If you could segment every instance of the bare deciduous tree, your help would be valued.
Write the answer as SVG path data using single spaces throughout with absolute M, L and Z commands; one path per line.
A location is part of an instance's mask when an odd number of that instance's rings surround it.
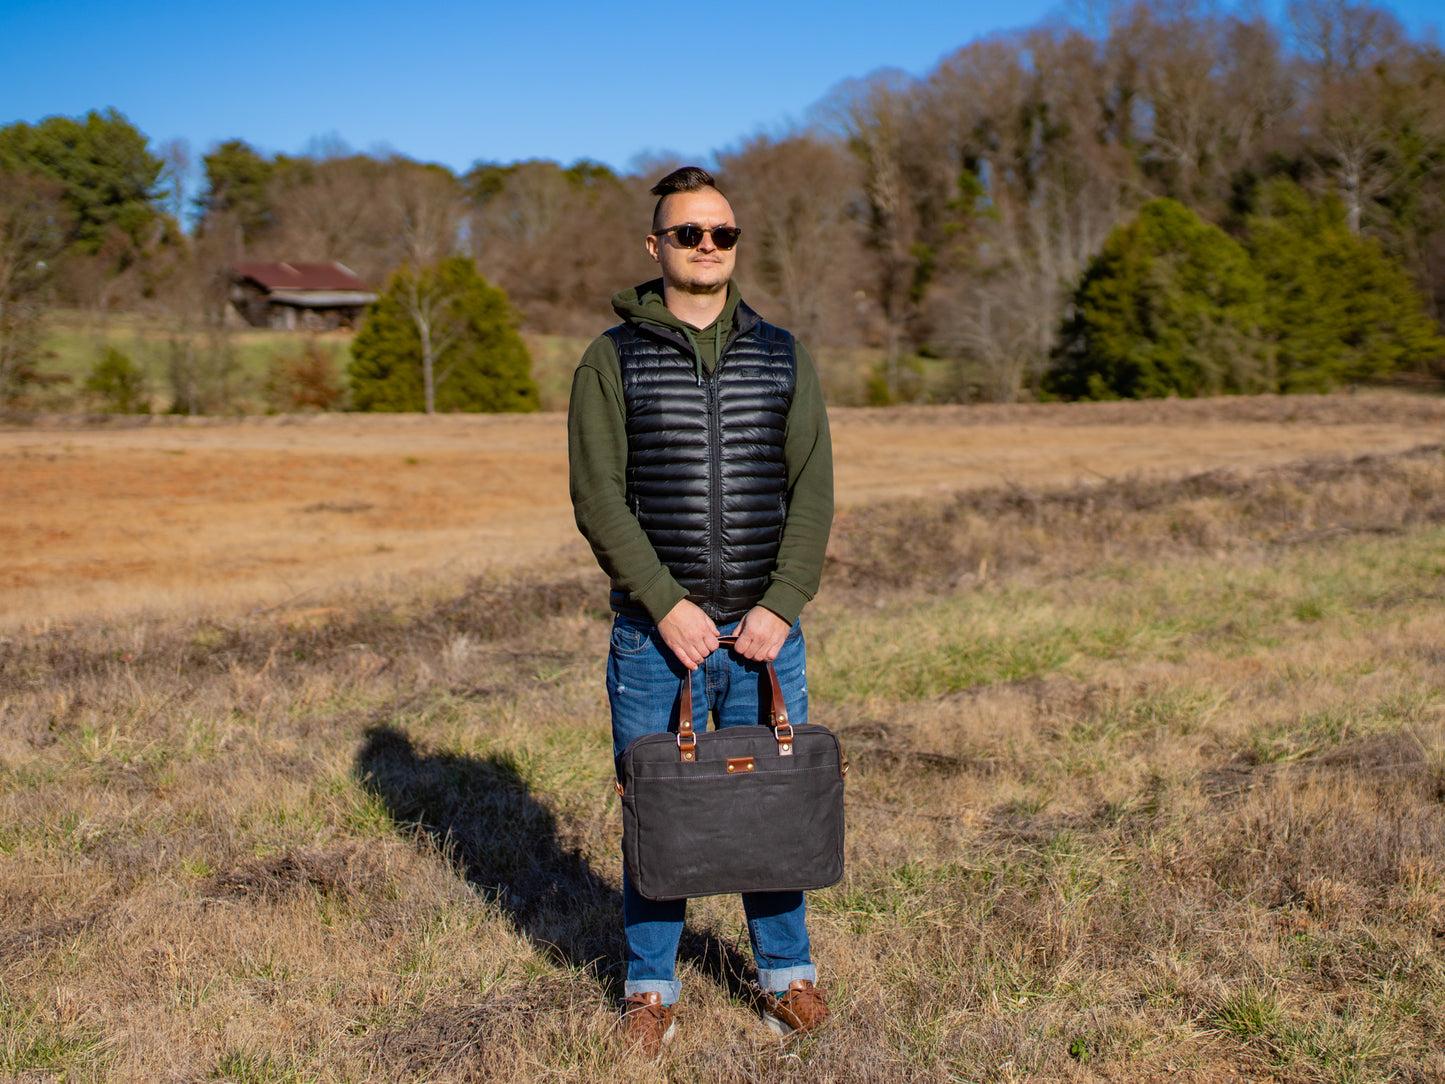
M 927 202 L 920 188 L 926 187 L 926 177 L 909 167 L 918 163 L 909 153 L 920 145 L 916 140 L 918 94 L 914 81 L 899 71 L 883 71 L 863 81 L 850 81 L 836 89 L 824 110 L 843 133 L 863 169 L 865 243 L 871 256 L 869 281 L 865 289 L 882 314 L 885 340 L 885 379 L 889 398 L 897 393 L 900 361 L 908 324 L 914 318 L 932 266 L 932 252 L 923 240 L 920 207 Z
M 449 375 L 449 370 L 438 371 L 438 361 L 465 331 L 465 321 L 457 311 L 456 298 L 441 278 L 403 270 L 399 276 L 402 288 L 398 294 L 404 310 L 415 327 L 420 341 L 425 410 L 428 415 L 436 413 L 436 386 Z
M 453 174 L 442 166 L 417 164 L 398 158 L 380 181 L 385 210 L 393 222 L 392 229 L 402 262 L 416 268 L 428 268 L 455 254 L 458 249 L 465 210 L 461 186 Z
M 720 177 L 744 231 L 738 270 L 755 305 L 777 306 L 769 318 L 793 331 L 807 343 L 837 343 L 851 331 L 853 290 L 864 267 L 860 260 L 862 234 L 855 212 L 863 196 L 859 162 L 835 141 L 812 135 L 802 135 L 776 141 L 760 136 L 720 159 Z
M 470 243 L 474 260 L 489 280 L 506 291 L 533 330 L 589 335 L 612 316 L 608 300 L 617 289 L 654 277 L 656 268 L 646 256 L 643 240 L 653 199 L 646 193 L 652 182 L 642 177 L 620 178 L 604 167 L 582 161 L 566 168 L 551 162 L 533 161 L 504 166 L 480 166 L 467 176 L 471 200 Z
M 35 377 L 37 327 L 44 308 L 43 290 L 51 272 L 51 264 L 67 244 L 70 218 L 63 202 L 63 190 L 58 183 L 34 174 L 12 173 L 0 176 L 0 404 L 7 403 L 22 385 Z
M 1317 157 L 1345 205 L 1349 229 L 1358 234 L 1364 226 L 1372 205 L 1387 195 L 1401 177 L 1401 163 L 1393 144 L 1391 68 L 1403 60 L 1403 31 L 1397 19 L 1382 8 L 1346 0 L 1293 0 L 1288 9 L 1290 22 L 1305 65 L 1305 77 L 1310 92 L 1306 126 L 1318 141 Z
M 1109 113 L 1108 67 L 1093 41 L 1079 33 L 1041 30 L 1012 39 L 997 39 L 966 48 L 944 62 L 929 83 L 930 112 L 946 120 L 944 145 L 955 160 L 960 214 L 968 213 L 968 244 L 952 256 L 928 302 L 938 343 L 950 354 L 979 369 L 983 394 L 1000 402 L 1015 399 L 1027 380 L 1036 391 L 1048 366 L 1064 300 L 1079 273 L 1127 208 L 1140 201 L 1135 164 Z

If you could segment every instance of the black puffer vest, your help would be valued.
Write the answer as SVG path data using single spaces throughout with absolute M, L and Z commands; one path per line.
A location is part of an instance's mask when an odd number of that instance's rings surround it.
M 621 369 L 629 452 L 626 481 L 627 501 L 660 558 L 691 599 L 719 624 L 738 620 L 763 597 L 774 569 L 787 510 L 787 469 L 784 453 L 786 422 L 797 378 L 792 335 L 761 321 L 753 311 L 740 304 L 737 330 L 724 346 L 714 370 L 699 381 L 691 348 L 682 335 L 653 325 L 624 324 L 607 332 L 615 345 Z M 643 611 L 628 598 L 613 593 L 613 608 L 625 613 Z

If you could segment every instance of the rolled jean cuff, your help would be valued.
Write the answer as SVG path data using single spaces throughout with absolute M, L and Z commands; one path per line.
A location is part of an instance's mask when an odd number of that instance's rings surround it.
M 763 991 L 775 994 L 783 993 L 793 981 L 802 980 L 816 981 L 816 969 L 814 965 L 809 964 L 782 969 L 758 971 L 758 984 Z
M 656 992 L 660 994 L 662 1002 L 665 1006 L 673 1005 L 680 999 L 681 987 L 680 980 L 639 980 L 624 982 L 624 998 L 640 993 Z

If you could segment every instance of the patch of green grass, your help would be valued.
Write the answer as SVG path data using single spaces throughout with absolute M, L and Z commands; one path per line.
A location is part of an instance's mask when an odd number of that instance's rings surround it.
M 1246 735 L 1247 743 L 1240 753 L 1243 762 L 1255 764 L 1286 763 L 1296 761 L 1312 754 L 1321 748 L 1335 745 L 1358 719 L 1352 707 L 1329 709 L 1300 718 L 1283 720 L 1277 723 L 1254 727 Z
M 337 776 L 330 780 L 327 787 L 329 801 L 340 807 L 336 823 L 345 834 L 363 838 L 386 838 L 395 832 L 395 823 L 381 796 L 372 790 L 356 785 L 356 781 L 348 776 Z
M 1445 531 L 1434 529 L 1404 538 L 1353 540 L 1289 555 L 1272 564 L 1241 568 L 1212 557 L 1132 569 L 1129 590 L 1119 590 L 1115 570 L 1076 577 L 1066 593 L 1051 585 L 1016 587 L 934 598 L 831 630 L 815 656 L 812 673 L 817 697 L 836 700 L 918 700 L 974 687 L 1063 673 L 1077 676 L 1090 660 L 1182 661 L 1204 649 L 1229 657 L 1265 651 L 1292 637 L 1379 627 L 1428 605 L 1442 566 L 1437 550 L 1445 549 Z M 1379 599 L 1413 591 L 1414 601 L 1380 608 Z
M 226 1081 L 232 1084 L 296 1084 L 316 1078 L 302 1070 L 293 1059 L 266 1052 L 258 1052 L 246 1050 L 234 1050 L 223 1053 L 218 1059 L 209 1079 Z
M 216 872 L 216 865 L 211 859 L 201 856 L 188 856 L 181 859 L 180 866 L 181 870 L 188 876 L 198 880 L 208 879 L 214 876 Z
M 1059 669 L 1074 651 L 1075 632 L 1054 608 L 1035 592 L 1009 592 L 970 606 L 950 598 L 886 617 L 866 631 L 858 626 L 836 630 L 816 654 L 811 670 L 814 695 L 824 700 L 883 698 L 891 700 L 921 699 L 979 685 L 1024 679 Z M 1003 620 L 1008 608 L 1013 610 L 1014 622 Z
M 986 871 L 950 864 L 932 865 L 920 862 L 907 862 L 890 869 L 872 872 L 872 877 L 854 879 L 829 889 L 809 894 L 809 909 L 838 921 L 853 933 L 862 934 L 877 929 L 893 929 L 932 924 L 958 907 L 948 898 L 971 890 L 976 891 L 988 883 L 989 875 Z
M 1222 704 L 1224 696 L 1207 687 L 1176 687 L 1147 688 L 1121 693 L 1100 704 L 1081 720 L 1074 721 L 1062 731 L 1061 738 L 1070 743 L 1111 743 L 1133 739 L 1159 732 L 1183 735 L 1194 733 Z
M 152 411 L 168 410 L 172 397 L 169 375 L 177 341 L 191 340 L 194 351 L 208 353 L 215 348 L 200 328 L 180 330 L 173 320 L 136 313 L 108 314 L 102 319 L 84 313 L 61 310 L 49 314 L 41 346 L 45 353 L 43 368 L 46 373 L 69 378 L 51 397 L 53 408 L 81 409 L 87 406 L 84 381 L 107 349 L 115 349 L 130 359 L 143 374 L 144 389 Z M 299 355 L 312 339 L 306 333 L 235 327 L 227 331 L 221 347 L 229 353 L 231 374 L 226 378 L 231 403 L 224 409 L 264 411 L 263 386 L 273 358 Z M 349 334 L 330 333 L 314 340 L 318 348 L 332 357 L 343 374 L 349 361 Z
M 1358 699 L 1298 716 L 1255 725 L 1248 732 L 1238 755 L 1247 763 L 1286 763 L 1302 759 L 1322 749 L 1334 748 L 1346 742 L 1397 732 L 1402 724 L 1432 722 L 1445 702 L 1445 691 L 1416 687 L 1391 694 L 1378 701 Z
M 1221 1030 L 1247 1040 L 1272 1037 L 1280 1025 L 1282 1013 L 1275 993 L 1253 984 L 1247 984 L 1226 997 L 1209 1015 L 1210 1021 Z
M 70 1070 L 98 1076 L 106 1061 L 101 1053 L 102 1043 L 99 1029 L 74 1023 L 57 1026 L 44 1018 L 53 1014 L 53 1007 L 43 1002 L 22 1009 L 0 993 L 0 1073 L 16 1076 L 21 1073 L 62 1074 L 62 1080 Z
M 1313 1079 L 1348 1084 L 1373 1078 L 1373 1069 L 1385 1069 L 1389 1058 L 1389 1043 L 1376 1019 L 1376 1013 L 1367 1006 L 1356 1005 L 1336 1015 L 1313 1015 L 1282 1028 L 1271 1044 L 1273 1059 L 1280 1065 L 1302 1069 Z
M 16 1043 L 13 1047 L 7 1042 L 0 1050 L 0 1072 L 18 1073 L 27 1072 L 45 1072 L 62 1074 L 59 1079 L 67 1079 L 66 1070 L 88 1068 L 79 1064 L 83 1060 L 90 1063 L 92 1054 L 100 1045 L 99 1036 L 92 1034 L 79 1038 L 64 1038 L 51 1033 Z

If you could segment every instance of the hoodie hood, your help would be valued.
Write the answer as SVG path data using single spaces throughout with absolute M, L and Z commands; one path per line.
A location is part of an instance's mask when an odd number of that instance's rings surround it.
M 674 315 L 665 305 L 663 281 L 660 277 L 637 286 L 613 294 L 612 303 L 614 310 L 622 319 L 637 323 L 648 323 L 677 331 L 690 330 L 695 334 L 702 329 L 693 328 Z M 718 321 L 730 325 L 740 302 L 740 292 L 735 282 L 729 281 L 727 288 L 727 297 Z
M 698 382 L 702 383 L 704 371 L 703 351 L 699 350 L 699 335 L 711 335 L 713 348 L 709 355 L 714 366 L 735 326 L 743 328 L 744 319 L 752 316 L 751 310 L 741 303 L 740 292 L 735 282 L 728 282 L 725 304 L 717 320 L 707 329 L 697 329 L 683 321 L 670 311 L 664 303 L 663 280 L 659 278 L 619 292 L 612 297 L 613 310 L 625 321 L 661 331 L 665 338 L 685 341 L 694 359 Z

